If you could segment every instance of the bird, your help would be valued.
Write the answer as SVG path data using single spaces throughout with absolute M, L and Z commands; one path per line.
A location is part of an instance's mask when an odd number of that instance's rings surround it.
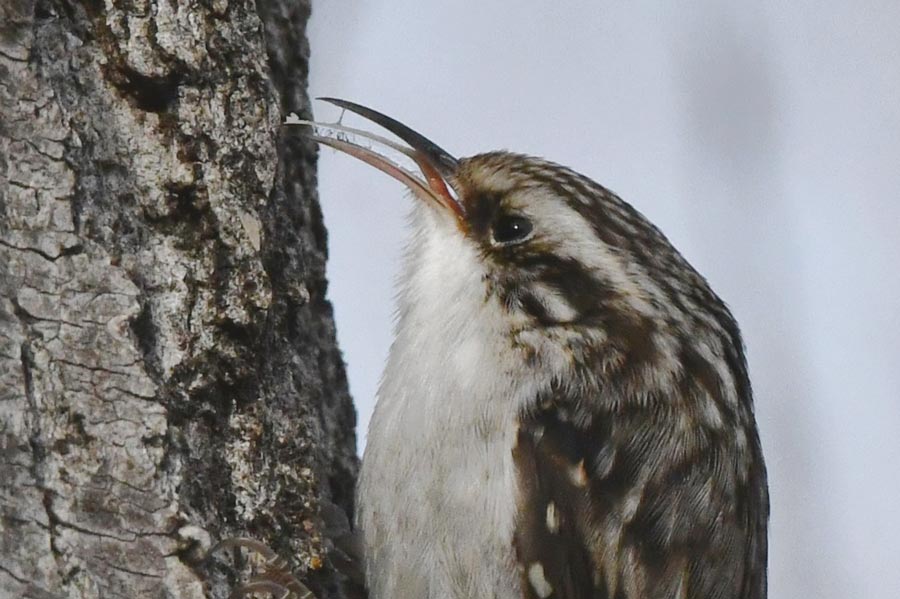
M 386 129 L 395 139 L 338 123 L 306 122 L 311 140 L 359 159 L 402 182 L 412 193 L 411 233 L 399 279 L 395 333 L 375 403 L 358 482 L 355 519 L 362 541 L 366 585 L 371 599 L 766 599 L 768 487 L 743 343 L 737 323 L 724 302 L 654 224 L 616 194 L 582 174 L 546 159 L 496 150 L 459 159 L 404 124 L 373 109 L 339 98 L 320 98 Z

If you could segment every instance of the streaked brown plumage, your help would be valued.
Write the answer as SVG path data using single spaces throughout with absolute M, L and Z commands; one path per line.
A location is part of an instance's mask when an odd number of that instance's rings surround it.
M 398 329 L 370 430 L 360 483 L 357 516 L 366 552 L 367 579 L 373 599 L 442 598 L 765 599 L 768 502 L 765 471 L 753 413 L 751 392 L 739 329 L 723 302 L 655 227 L 613 193 L 570 169 L 539 159 L 499 151 L 458 160 L 411 129 L 371 109 L 333 98 L 331 103 L 366 117 L 397 135 L 407 146 L 340 125 L 313 124 L 313 139 L 364 160 L 406 184 L 418 198 L 414 212 L 414 234 L 401 285 Z M 359 141 L 366 140 L 410 158 L 422 174 L 405 169 Z

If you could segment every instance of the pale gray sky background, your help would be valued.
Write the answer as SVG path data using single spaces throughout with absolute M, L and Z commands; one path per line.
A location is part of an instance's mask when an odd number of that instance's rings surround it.
M 621 2 L 455 1 L 315 1 L 310 33 L 312 49 L 311 93 L 353 99 L 400 119 L 459 156 L 500 148 L 540 155 L 575 168 L 619 193 L 657 224 L 730 305 L 744 331 L 771 484 L 770 593 L 771 599 L 895 599 L 900 596 L 900 2 Z M 378 381 L 391 338 L 393 281 L 397 273 L 409 200 L 399 183 L 347 157 L 323 150 L 320 162 L 320 195 L 330 236 L 330 295 L 364 437 Z M 315 116 L 332 121 L 339 111 L 319 103 Z

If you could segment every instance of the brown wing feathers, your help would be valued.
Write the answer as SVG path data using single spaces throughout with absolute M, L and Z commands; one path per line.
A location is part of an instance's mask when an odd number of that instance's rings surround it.
M 534 599 L 758 599 L 764 596 L 764 543 L 765 497 L 743 497 L 748 486 L 730 460 L 727 436 L 712 436 L 693 453 L 676 460 L 674 448 L 679 441 L 662 427 L 647 427 L 647 419 L 659 415 L 639 408 L 586 418 L 571 419 L 559 405 L 551 402 L 520 418 L 518 441 L 513 453 L 519 479 L 520 498 L 515 541 L 524 597 Z
M 588 491 L 583 470 L 584 464 L 575 459 L 580 452 L 571 442 L 575 440 L 563 434 L 555 420 L 546 417 L 528 418 L 520 424 L 516 446 L 513 452 L 519 478 L 520 499 L 515 542 L 516 554 L 519 561 L 524 596 L 529 599 L 565 599 L 602 597 L 594 594 L 593 574 L 594 567 L 577 520 L 578 515 L 588 513 Z

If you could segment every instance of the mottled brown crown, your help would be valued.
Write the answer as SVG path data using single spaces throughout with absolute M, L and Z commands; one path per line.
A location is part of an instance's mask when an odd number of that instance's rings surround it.
M 611 364 L 620 363 L 633 371 L 674 356 L 684 370 L 691 370 L 718 395 L 724 382 L 693 349 L 698 338 L 715 346 L 714 352 L 734 375 L 735 395 L 749 398 L 749 386 L 739 330 L 729 310 L 704 279 L 642 214 L 605 187 L 570 169 L 545 160 L 506 152 L 493 152 L 462 159 L 454 182 L 465 210 L 470 235 L 482 249 L 485 259 L 491 262 L 493 289 L 511 309 L 521 309 L 532 317 L 535 326 L 597 329 L 605 332 L 603 347 L 572 347 L 573 351 L 589 359 L 591 353 L 603 354 L 593 357 L 594 364 L 603 363 L 608 371 Z M 586 226 L 573 226 L 571 231 L 590 232 L 593 245 L 580 252 L 567 251 L 567 244 L 589 245 L 586 240 L 559 239 L 566 231 L 542 232 L 542 222 L 535 222 L 533 237 L 518 244 L 496 244 L 491 241 L 492 228 L 505 217 L 528 213 L 531 204 L 555 202 L 563 228 L 567 219 L 581 219 Z M 560 318 L 540 295 L 551 294 L 572 308 Z M 554 209 L 544 206 L 541 214 Z

